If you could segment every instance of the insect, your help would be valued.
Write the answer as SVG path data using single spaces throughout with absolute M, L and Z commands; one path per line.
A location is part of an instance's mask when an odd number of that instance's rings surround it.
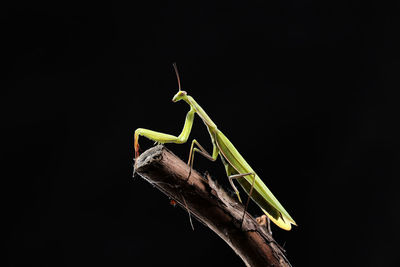
M 174 143 L 181 144 L 187 142 L 189 136 L 191 131 L 195 115 L 196 114 L 200 117 L 206 126 L 210 135 L 213 148 L 212 154 L 208 153 L 194 138 L 191 144 L 188 162 L 190 167 L 189 176 L 193 167 L 194 156 L 196 152 L 210 160 L 215 162 L 219 155 L 225 167 L 230 184 L 234 190 L 240 202 L 242 202 L 238 191 L 233 181 L 235 179 L 249 196 L 246 204 L 246 208 L 250 198 L 259 206 L 272 222 L 284 230 L 290 230 L 292 224 L 297 225 L 288 213 L 238 151 L 226 136 L 218 129 L 216 125 L 198 103 L 185 91 L 181 90 L 181 84 L 178 71 L 175 63 L 173 63 L 178 82 L 178 91 L 174 96 L 172 102 L 184 101 L 191 107 L 187 114 L 183 129 L 179 136 L 172 135 L 141 128 L 136 129 L 134 136 L 135 158 L 139 157 L 139 136 L 143 136 L 159 143 Z
M 177 204 L 175 200 L 173 199 L 171 199 L 170 202 L 171 205 L 175 207 Z

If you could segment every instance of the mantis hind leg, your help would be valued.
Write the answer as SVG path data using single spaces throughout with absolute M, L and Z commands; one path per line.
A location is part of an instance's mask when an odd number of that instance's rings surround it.
M 229 182 L 231 186 L 234 190 L 237 196 L 239 201 L 240 201 L 241 204 L 242 202 L 242 200 L 241 200 L 239 192 L 235 185 L 234 186 L 233 179 L 235 178 L 232 178 L 233 174 L 232 176 L 228 176 Z
M 244 173 L 233 175 L 228 178 L 232 179 L 234 175 L 235 177 L 233 178 L 240 178 L 249 175 L 249 176 L 253 176 L 253 181 L 251 182 L 251 186 L 250 190 L 249 195 L 247 198 L 246 205 L 244 206 L 243 217 L 242 215 L 242 220 L 241 224 L 243 224 L 244 217 L 246 214 L 247 208 L 249 205 L 251 197 L 251 195 L 253 192 L 254 187 L 254 183 L 256 180 L 256 174 L 252 172 L 248 172 L 250 173 Z
M 234 190 L 234 191 L 237 196 L 237 197 L 241 204 L 242 202 L 239 191 L 238 190 L 234 184 L 233 181 L 233 179 L 236 179 L 238 174 L 238 172 L 223 158 L 225 157 L 221 157 L 221 159 L 225 167 L 226 172 L 229 180 L 229 182 L 231 186 Z
M 233 183 L 234 178 L 235 179 L 238 179 L 247 176 L 253 176 L 253 179 L 251 187 L 249 192 L 249 196 L 252 196 L 251 195 L 254 187 L 255 177 L 255 173 L 249 172 L 251 173 L 235 174 L 228 176 L 229 181 L 231 185 L 237 193 L 238 194 L 238 191 L 236 187 Z M 249 200 L 250 197 L 249 197 L 247 201 L 246 207 L 247 207 Z M 239 196 L 240 195 L 238 195 L 239 201 L 242 202 Z
M 228 177 L 230 184 L 234 190 L 240 202 L 243 203 L 240 197 L 239 191 L 238 190 L 234 184 L 232 180 L 242 178 L 246 176 L 251 176 L 253 177 L 251 187 L 249 191 L 249 195 L 246 202 L 245 207 L 242 218 L 242 223 L 249 204 L 249 203 L 253 190 L 256 176 L 255 173 L 249 172 L 251 173 L 243 173 L 241 174 L 236 171 L 222 156 L 221 158 L 225 166 Z

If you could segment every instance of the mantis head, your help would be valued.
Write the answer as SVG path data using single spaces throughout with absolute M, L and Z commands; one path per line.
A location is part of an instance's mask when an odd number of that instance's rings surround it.
M 185 91 L 179 90 L 178 93 L 175 94 L 172 100 L 174 102 L 176 102 L 186 98 L 187 96 L 187 92 Z
M 187 97 L 187 93 L 186 91 L 182 91 L 181 88 L 180 79 L 178 71 L 176 64 L 177 63 L 173 63 L 173 67 L 174 67 L 178 82 L 178 93 L 176 93 L 172 100 L 174 102 L 175 102 L 179 101 L 183 99 L 185 100 Z

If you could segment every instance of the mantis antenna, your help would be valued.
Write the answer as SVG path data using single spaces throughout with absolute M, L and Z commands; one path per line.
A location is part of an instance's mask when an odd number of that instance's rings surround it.
M 177 67 L 176 62 L 174 62 L 173 65 L 177 78 L 178 82 L 178 86 L 180 92 L 181 90 L 181 86 L 180 79 Z

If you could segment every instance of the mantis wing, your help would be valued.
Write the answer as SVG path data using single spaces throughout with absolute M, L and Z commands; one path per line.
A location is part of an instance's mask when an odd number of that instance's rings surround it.
M 296 225 L 295 221 L 291 217 L 272 193 L 257 175 L 255 177 L 254 188 L 251 197 L 270 219 L 277 225 L 283 229 L 290 230 L 292 224 Z M 221 131 L 216 130 L 215 137 L 216 142 L 221 154 L 231 166 L 237 173 L 255 173 L 233 145 Z M 252 186 L 253 177 L 249 175 L 238 179 L 239 184 L 241 185 L 248 195 Z M 231 174 L 235 174 L 231 169 Z

